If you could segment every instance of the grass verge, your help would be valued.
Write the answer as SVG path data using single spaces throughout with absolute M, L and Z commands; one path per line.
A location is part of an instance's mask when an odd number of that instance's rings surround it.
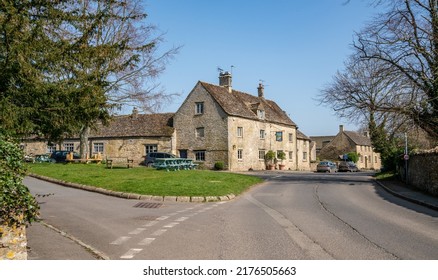
M 386 171 L 384 172 L 380 172 L 375 174 L 375 178 L 378 180 L 392 180 L 396 178 L 396 174 L 392 171 Z
M 169 172 L 141 167 L 128 169 L 122 168 L 107 169 L 104 165 L 94 164 L 51 164 L 40 163 L 36 164 L 29 164 L 28 172 L 49 177 L 65 181 L 83 184 L 120 192 L 126 192 L 145 195 L 166 196 L 223 196 L 231 193 L 237 195 L 245 191 L 251 186 L 264 181 L 260 178 L 252 176 L 232 173 L 200 170 L 195 170 L 173 171 Z

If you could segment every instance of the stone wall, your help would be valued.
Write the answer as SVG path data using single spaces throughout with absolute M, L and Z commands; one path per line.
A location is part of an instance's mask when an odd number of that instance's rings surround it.
M 435 149 L 427 151 L 420 152 L 410 156 L 408 163 L 408 184 L 409 184 L 419 189 L 434 195 L 438 197 L 438 146 Z
M 183 151 L 187 151 L 187 158 L 195 159 L 195 151 L 205 151 L 205 161 L 201 163 L 204 167 L 209 169 L 213 168 L 215 162 L 219 161 L 223 162 L 228 170 L 228 140 L 227 117 L 225 113 L 205 90 L 202 86 L 198 84 L 189 95 L 177 112 L 174 117 L 173 123 L 176 131 L 176 147 L 179 155 Z M 202 103 L 204 112 L 201 114 L 196 112 L 196 103 Z M 204 135 L 197 135 L 196 131 L 202 127 L 204 131 Z
M 9 227 L 5 225 L 0 225 L 0 260 L 27 260 L 27 247 L 26 228 L 25 226 L 15 227 Z

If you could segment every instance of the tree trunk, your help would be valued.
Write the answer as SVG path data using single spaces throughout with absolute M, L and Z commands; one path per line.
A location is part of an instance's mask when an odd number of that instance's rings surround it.
M 80 136 L 80 157 L 83 159 L 87 158 L 87 154 L 90 152 L 89 147 L 89 140 L 88 142 L 90 132 L 90 128 L 89 126 L 85 126 L 81 129 Z

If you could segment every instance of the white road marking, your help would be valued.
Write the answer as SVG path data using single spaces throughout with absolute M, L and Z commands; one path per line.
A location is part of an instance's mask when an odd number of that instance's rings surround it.
M 126 253 L 119 258 L 126 259 L 130 259 L 134 257 L 134 255 L 135 255 L 142 251 L 142 249 L 134 248 L 132 249 L 131 249 Z
M 113 245 L 120 245 L 130 239 L 132 237 L 126 236 L 122 236 L 120 237 L 114 241 L 109 244 Z
M 154 236 L 159 236 L 166 232 L 168 230 L 166 229 L 162 229 L 158 230 L 151 234 Z
M 138 228 L 134 230 L 129 233 L 131 235 L 135 235 L 140 233 L 144 231 L 146 229 L 144 228 Z
M 180 223 L 176 222 L 173 222 L 168 224 L 162 227 L 166 228 L 172 228 Z
M 156 238 L 146 238 L 144 239 L 138 243 L 138 245 L 142 245 L 143 246 L 151 244 L 155 239 Z
M 182 222 L 188 219 L 190 217 L 181 217 L 175 220 L 177 222 Z
M 145 227 L 149 227 L 154 225 L 158 223 L 158 221 L 151 221 L 149 222 L 144 225 Z
M 161 221 L 165 220 L 169 218 L 169 216 L 162 216 L 158 218 L 155 220 Z

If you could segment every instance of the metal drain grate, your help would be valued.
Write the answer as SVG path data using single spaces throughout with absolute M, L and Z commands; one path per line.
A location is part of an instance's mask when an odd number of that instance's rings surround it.
M 164 204 L 160 203 L 144 202 L 140 202 L 135 205 L 132 207 L 139 208 L 158 208 L 162 206 Z

